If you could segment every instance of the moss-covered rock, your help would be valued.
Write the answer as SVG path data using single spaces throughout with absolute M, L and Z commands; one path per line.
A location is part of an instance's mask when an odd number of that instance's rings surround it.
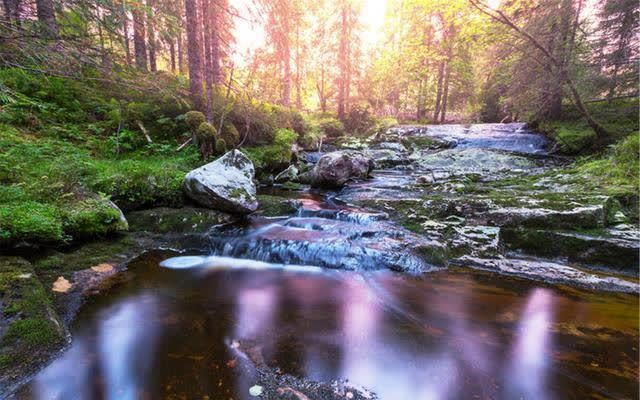
M 50 356 L 52 351 L 58 348 L 65 342 L 66 334 L 64 327 L 55 311 L 52 303 L 29 262 L 19 257 L 0 257 L 0 307 L 2 311 L 0 315 L 0 324 L 3 328 L 0 332 L 0 393 L 2 396 L 4 385 L 8 382 L 24 376 Z
M 191 207 L 176 208 L 168 208 L 162 207 L 148 210 L 138 211 L 128 214 L 130 224 L 132 232 L 146 232 L 162 234 L 171 233 L 204 233 L 210 230 L 214 226 L 234 221 L 234 217 L 228 214 L 213 210 L 208 209 Z
M 267 195 L 258 195 L 259 208 L 258 211 L 261 215 L 269 217 L 285 216 L 294 214 L 297 210 L 299 206 L 296 201 L 277 196 Z

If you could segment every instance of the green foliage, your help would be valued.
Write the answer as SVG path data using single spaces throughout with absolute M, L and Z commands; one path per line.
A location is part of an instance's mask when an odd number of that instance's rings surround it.
M 227 144 L 225 140 L 221 138 L 215 141 L 215 153 L 221 155 L 227 152 Z
M 280 171 L 288 166 L 291 160 L 292 155 L 291 148 L 298 136 L 297 133 L 289 129 L 279 129 L 276 134 L 275 139 L 273 144 L 264 146 L 248 148 L 242 150 L 251 160 L 257 170 L 262 171 L 275 172 Z
M 333 139 L 344 136 L 346 132 L 345 131 L 345 127 L 343 123 L 335 117 L 327 116 L 323 116 L 317 119 L 312 120 L 312 126 L 320 132 L 320 133 L 328 138 Z
M 204 114 L 198 111 L 190 111 L 185 114 L 185 121 L 187 125 L 192 131 L 196 131 L 202 123 L 206 122 L 206 118 L 205 118 Z
M 346 132 L 354 135 L 363 134 L 368 132 L 375 126 L 375 121 L 368 107 L 357 105 L 350 108 L 350 109 L 343 121 Z
M 196 131 L 196 136 L 197 134 L 198 141 L 206 141 L 214 139 L 217 135 L 216 129 L 210 123 L 206 122 L 201 122 Z
M 621 99 L 610 101 L 597 102 L 588 104 L 591 113 L 594 118 L 604 125 L 610 134 L 610 137 L 597 138 L 591 127 L 586 123 L 578 111 L 573 107 L 568 106 L 563 109 L 563 119 L 556 121 L 534 121 L 532 126 L 550 136 L 557 144 L 560 151 L 566 154 L 584 154 L 603 150 L 603 146 L 620 140 L 638 129 L 637 122 L 638 98 L 632 99 Z
M 226 144 L 231 147 L 235 147 L 239 143 L 240 139 L 240 135 L 238 131 L 234 125 L 231 122 L 227 121 L 223 124 L 222 130 L 220 133 L 220 138 L 224 140 Z

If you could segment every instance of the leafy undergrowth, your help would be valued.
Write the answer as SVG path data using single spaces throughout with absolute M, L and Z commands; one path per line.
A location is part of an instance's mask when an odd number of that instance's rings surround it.
M 580 115 L 574 107 L 567 107 L 563 110 L 564 116 L 560 121 L 537 121 L 534 125 L 549 136 L 556 142 L 558 150 L 565 154 L 583 154 L 601 151 L 602 147 L 597 146 L 611 144 L 623 139 L 630 134 L 638 131 L 638 98 L 622 99 L 592 103 L 587 105 L 594 118 L 606 128 L 610 136 L 598 140 L 594 132 Z
M 22 131 L 7 125 L 0 125 L 0 147 L 4 150 L 0 155 L 0 246 L 9 247 L 21 244 L 60 244 L 73 240 L 105 235 L 126 229 L 126 225 L 120 219 L 120 213 L 108 200 L 108 196 L 124 209 L 140 207 L 153 204 L 178 205 L 182 203 L 181 183 L 185 173 L 197 163 L 195 152 L 187 152 L 172 156 L 151 156 L 143 154 L 130 154 L 128 159 L 99 157 L 94 156 L 90 148 Z

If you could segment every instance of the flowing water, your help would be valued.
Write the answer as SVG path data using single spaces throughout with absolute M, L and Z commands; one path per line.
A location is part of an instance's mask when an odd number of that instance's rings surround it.
M 90 299 L 72 326 L 73 343 L 19 391 L 18 399 L 251 399 L 250 388 L 259 381 L 256 369 L 248 367 L 243 345 L 248 342 L 270 370 L 319 382 L 347 380 L 351 386 L 368 389 L 382 399 L 401 400 L 459 399 L 569 399 L 638 398 L 638 296 L 595 292 L 539 283 L 460 268 L 440 269 L 423 261 L 418 250 L 435 244 L 394 224 L 385 214 L 362 210 L 337 200 L 344 193 L 402 187 L 408 176 L 400 171 L 380 171 L 374 180 L 345 189 L 342 193 L 304 191 L 287 195 L 299 206 L 293 214 L 273 218 L 254 216 L 243 223 L 215 228 L 208 235 L 210 245 L 198 254 L 173 258 L 176 253 L 151 251 L 134 260 L 118 278 L 120 283 L 104 294 Z M 459 135 L 458 145 L 543 154 L 544 139 L 511 123 L 505 134 L 502 126 L 434 127 L 427 134 Z

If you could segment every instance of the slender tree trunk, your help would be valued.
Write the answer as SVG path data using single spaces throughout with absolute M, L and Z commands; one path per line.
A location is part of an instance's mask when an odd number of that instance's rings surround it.
M 446 115 L 448 99 L 449 86 L 450 82 L 450 74 L 451 66 L 449 61 L 445 65 L 445 71 L 446 69 L 443 86 L 442 103 L 441 110 L 440 123 L 445 123 L 446 119 Z
M 176 53 L 175 42 L 174 38 L 170 38 L 169 41 L 170 60 L 170 64 L 171 72 L 175 74 L 176 70 Z
M 221 62 L 221 38 L 224 27 L 222 26 L 224 19 L 222 15 L 225 11 L 225 5 L 219 0 L 212 0 L 211 7 L 211 54 L 211 66 L 214 85 L 218 85 L 222 83 Z
M 147 71 L 147 51 L 145 39 L 145 25 L 144 16 L 138 5 L 135 5 L 132 10 L 134 34 L 134 48 L 136 67 L 141 70 Z
M 20 28 L 21 26 L 20 10 L 21 6 L 20 0 L 3 0 L 3 4 L 5 9 L 5 17 L 9 23 L 13 23 L 16 27 Z
M 282 104 L 287 107 L 290 105 L 291 91 L 291 56 L 290 51 L 289 28 L 289 15 L 287 7 L 284 7 L 284 14 L 281 22 L 283 25 L 283 30 L 281 33 L 282 56 L 283 68 L 283 81 Z
M 345 1 L 343 0 L 341 10 L 341 30 L 339 42 L 338 64 L 340 72 L 338 83 L 339 88 L 338 93 L 338 119 L 344 119 L 345 115 L 346 80 L 347 76 L 347 63 L 346 59 L 347 43 L 347 6 Z
M 177 40 L 177 53 L 178 61 L 178 71 L 180 75 L 184 75 L 185 73 L 184 64 L 185 66 L 184 60 L 183 39 L 183 34 L 181 29 L 180 31 Z
M 197 0 L 184 0 L 185 7 L 187 34 L 187 48 L 190 88 L 190 92 L 195 108 L 202 111 L 204 107 L 203 94 L 203 80 L 201 44 L 200 21 L 198 11 Z
M 37 15 L 40 26 L 41 33 L 42 37 L 52 39 L 56 39 L 59 35 L 59 31 L 55 15 L 55 8 L 52 0 L 36 0 L 36 5 Z
M 149 13 L 147 17 L 148 24 L 147 25 L 148 28 L 147 32 L 148 42 L 148 47 L 149 67 L 152 72 L 157 72 L 156 42 L 155 31 L 155 10 L 156 0 L 147 0 L 147 5 L 149 9 Z
M 211 43 L 211 17 L 212 17 L 210 0 L 202 0 L 202 15 L 204 38 L 204 63 L 205 67 L 204 71 L 206 92 L 206 107 L 205 114 L 209 123 L 213 122 L 213 75 L 212 66 Z
M 131 53 L 130 49 L 129 28 L 129 24 L 127 11 L 126 4 L 126 0 L 122 0 L 122 29 L 123 33 L 122 35 L 124 44 L 125 58 L 127 66 L 131 66 Z
M 437 123 L 439 117 L 441 106 L 442 92 L 444 76 L 444 61 L 441 61 L 439 65 L 438 72 L 437 90 L 436 95 L 436 102 L 433 117 L 433 121 Z
M 295 57 L 296 71 L 295 75 L 296 97 L 296 107 L 299 111 L 302 107 L 301 96 L 301 76 L 300 53 L 300 23 L 299 16 L 297 16 L 296 25 L 296 44 Z

